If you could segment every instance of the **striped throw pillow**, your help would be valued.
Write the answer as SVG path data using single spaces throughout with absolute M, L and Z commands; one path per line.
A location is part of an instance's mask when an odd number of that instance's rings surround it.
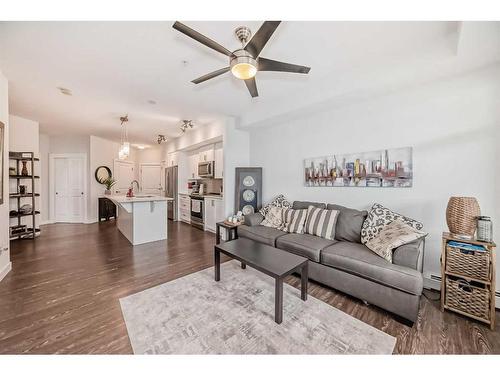
M 304 233 L 304 225 L 306 220 L 307 214 L 307 209 L 300 209 L 296 210 L 288 208 L 282 209 L 282 221 L 283 223 L 282 230 L 286 232 L 293 233 L 297 233 L 301 234 Z
M 335 239 L 336 222 L 340 211 L 335 210 L 331 210 L 318 208 L 313 206 L 309 206 L 307 212 L 307 217 L 305 227 L 305 233 L 315 235 L 326 239 L 333 240 Z

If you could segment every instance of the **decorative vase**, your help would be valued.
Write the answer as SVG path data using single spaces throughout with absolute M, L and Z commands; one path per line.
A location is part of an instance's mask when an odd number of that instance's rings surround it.
M 104 193 L 106 195 L 111 195 L 111 190 L 107 189 L 106 189 Z
M 446 211 L 446 219 L 449 230 L 452 234 L 469 238 L 473 238 L 477 225 L 477 219 L 480 214 L 480 208 L 477 200 L 473 197 L 451 197 L 449 200 Z
M 21 175 L 23 176 L 27 176 L 28 175 L 27 162 L 28 161 L 22 161 L 23 166 L 22 167 Z

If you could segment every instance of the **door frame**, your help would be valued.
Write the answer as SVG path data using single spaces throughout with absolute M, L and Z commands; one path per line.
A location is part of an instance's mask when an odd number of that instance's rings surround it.
M 55 172 L 54 174 L 55 166 L 55 159 L 62 158 L 67 158 L 82 159 L 84 163 L 83 174 L 84 210 L 83 214 L 83 219 L 80 223 L 87 223 L 88 219 L 88 214 L 87 210 L 88 202 L 88 184 L 87 177 L 88 173 L 87 154 L 85 153 L 65 153 L 59 154 L 53 153 L 49 153 L 49 221 L 53 223 L 56 222 L 55 219 Z
M 164 170 L 163 163 L 161 162 L 153 163 L 155 162 L 150 162 L 146 163 L 139 163 L 139 176 L 138 176 L 141 186 L 141 192 L 143 191 L 144 187 L 144 185 L 142 179 L 142 167 L 145 166 L 156 166 L 160 168 L 160 185 L 162 188 L 161 192 L 165 189 L 164 184 Z

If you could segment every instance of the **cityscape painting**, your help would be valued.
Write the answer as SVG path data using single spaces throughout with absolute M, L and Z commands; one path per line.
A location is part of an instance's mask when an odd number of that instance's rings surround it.
M 413 175 L 412 154 L 412 147 L 404 147 L 377 151 L 335 155 L 323 157 L 311 158 L 306 159 L 304 165 L 305 186 L 314 187 L 411 187 Z

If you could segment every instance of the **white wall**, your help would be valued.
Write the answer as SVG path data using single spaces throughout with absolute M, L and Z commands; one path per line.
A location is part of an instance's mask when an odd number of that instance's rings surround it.
M 49 213 L 49 164 L 50 142 L 50 138 L 47 134 L 39 133 L 39 147 L 41 178 L 40 184 L 41 204 L 41 215 L 40 213 L 41 224 L 45 224 L 50 222 Z
M 120 145 L 118 142 L 115 142 L 95 136 L 90 136 L 89 140 L 90 144 L 89 171 L 89 182 L 90 186 L 88 217 L 88 222 L 96 222 L 98 219 L 98 197 L 104 194 L 105 187 L 96 181 L 94 176 L 96 168 L 103 165 L 108 167 L 114 174 L 114 160 L 118 158 L 118 153 Z M 137 150 L 131 148 L 128 160 L 136 163 L 137 157 Z M 137 174 L 137 168 L 135 168 L 136 172 Z
M 250 165 L 263 167 L 263 197 L 265 202 L 281 192 L 290 200 L 309 200 L 335 203 L 361 209 L 367 209 L 376 202 L 423 222 L 428 235 L 426 248 L 424 276 L 428 276 L 430 272 L 439 275 L 440 237 L 443 230 L 447 230 L 445 219 L 445 210 L 449 197 L 453 195 L 473 196 L 478 199 L 483 214 L 491 216 L 495 224 L 495 233 L 500 237 L 499 184 L 500 165 L 499 161 L 500 95 L 500 65 L 452 79 L 440 81 L 340 108 L 334 108 L 300 117 L 295 115 L 277 125 L 261 126 L 250 130 Z M 414 186 L 406 189 L 376 188 L 313 188 L 303 186 L 303 158 L 343 153 L 367 151 L 403 146 L 413 146 Z
M 33 152 L 35 157 L 39 157 L 39 123 L 35 121 L 23 118 L 18 116 L 9 115 L 9 143 L 10 151 L 23 152 Z M 41 177 L 41 161 L 34 163 L 34 174 Z M 42 178 L 35 180 L 35 187 L 34 189 L 36 193 L 41 193 Z M 35 209 L 41 212 L 42 201 L 42 197 L 35 197 Z M 32 216 L 20 218 L 22 223 L 32 227 Z M 31 181 L 27 180 L 20 182 L 27 186 L 28 192 L 32 191 Z M 10 200 L 10 210 L 18 209 L 16 200 L 14 200 Z M 16 191 L 16 181 L 13 180 L 9 182 L 11 192 Z M 36 217 L 35 227 L 39 228 L 42 219 L 40 215 Z M 31 204 L 31 198 L 21 198 L 21 205 L 26 203 Z M 10 219 L 10 224 L 17 224 L 17 219 Z M 10 166 L 16 167 L 16 161 L 10 161 Z M 31 173 L 31 167 L 29 162 L 28 169 Z
M 0 121 L 5 125 L 4 132 L 4 137 L 3 144 L 4 148 L 3 159 L 4 163 L 3 178 L 3 199 L 4 203 L 0 205 L 0 282 L 11 269 L 10 254 L 9 227 L 9 202 L 8 195 L 9 183 L 8 166 L 9 144 L 9 122 L 8 99 L 8 82 L 0 70 Z M 7 251 L 2 250 L 7 247 Z
M 163 147 L 159 145 L 152 147 L 141 150 L 137 150 L 136 152 L 137 158 L 136 157 L 137 161 L 138 164 L 145 163 L 161 163 L 164 159 L 164 147 Z

